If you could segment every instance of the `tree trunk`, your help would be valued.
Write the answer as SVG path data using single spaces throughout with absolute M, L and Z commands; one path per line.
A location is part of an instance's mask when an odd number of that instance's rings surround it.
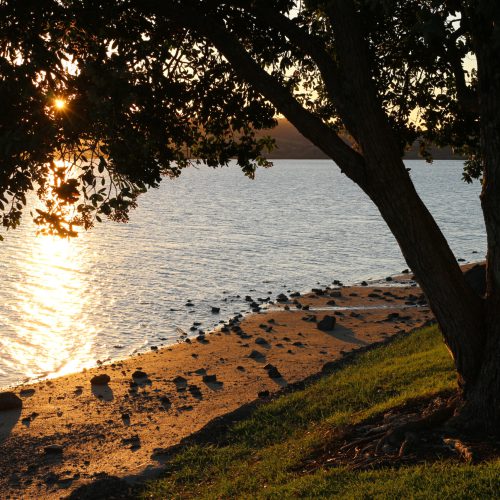
M 484 356 L 477 381 L 467 393 L 461 422 L 474 428 L 481 427 L 491 432 L 500 433 L 500 41 L 500 6 L 496 1 L 484 0 L 479 2 L 471 16 L 471 21 L 478 65 L 478 90 L 480 109 L 481 150 L 484 169 L 483 186 L 481 197 L 487 235 L 487 275 L 485 309 L 486 334 Z
M 329 4 L 329 15 L 334 30 L 337 58 L 344 80 L 344 92 L 350 97 L 351 113 L 357 119 L 355 135 L 365 158 L 367 174 L 364 189 L 375 204 L 398 242 L 406 261 L 415 273 L 421 286 L 440 325 L 447 345 L 455 361 L 461 387 L 466 392 L 475 382 L 481 366 L 484 344 L 484 330 L 481 300 L 466 283 L 456 260 L 439 228 L 417 193 L 401 158 L 395 135 L 379 102 L 371 76 L 370 59 L 353 1 L 333 0 Z

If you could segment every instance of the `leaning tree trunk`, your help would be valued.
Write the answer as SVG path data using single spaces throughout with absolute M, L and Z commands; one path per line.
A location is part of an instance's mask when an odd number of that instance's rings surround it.
M 477 3 L 476 10 L 471 16 L 478 67 L 478 90 L 480 110 L 481 154 L 484 167 L 483 187 L 481 197 L 487 235 L 487 285 L 485 303 L 485 314 L 486 334 L 484 354 L 476 383 L 468 391 L 463 413 L 463 423 L 472 427 L 482 426 L 489 431 L 500 433 L 500 6 L 490 0 L 485 0 Z
M 374 202 L 397 240 L 407 262 L 416 275 L 442 330 L 447 345 L 454 359 L 463 393 L 467 394 L 475 384 L 481 367 L 484 348 L 484 330 L 482 301 L 466 283 L 456 260 L 439 228 L 418 195 L 399 155 L 399 149 L 394 134 L 378 101 L 371 77 L 370 61 L 361 26 L 356 20 L 357 16 L 353 3 L 345 0 L 331 0 L 329 14 L 334 30 L 337 56 L 345 81 L 345 92 L 350 95 L 351 115 L 357 118 L 355 135 L 362 149 L 367 167 L 367 179 L 363 188 Z

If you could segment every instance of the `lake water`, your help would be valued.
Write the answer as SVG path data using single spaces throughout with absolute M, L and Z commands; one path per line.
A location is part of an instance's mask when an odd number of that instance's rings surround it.
M 235 166 L 215 170 L 204 168 L 186 170 L 178 180 L 165 180 L 160 189 L 151 191 L 142 197 L 128 224 L 104 223 L 70 241 L 37 236 L 32 225 L 26 222 L 19 230 L 7 233 L 5 242 L 0 243 L 2 287 L 0 294 L 0 387 L 44 376 L 55 376 L 94 366 L 97 361 L 121 357 L 162 344 L 173 343 L 179 338 L 178 328 L 188 330 L 195 320 L 207 331 L 219 321 L 248 308 L 244 296 L 265 297 L 289 290 L 301 291 L 339 279 L 346 283 L 393 274 L 406 267 L 398 247 L 374 206 L 358 188 L 328 160 L 280 160 L 270 169 L 259 170 L 255 181 L 248 180 Z M 480 185 L 467 185 L 460 180 L 462 164 L 456 161 L 436 161 L 432 167 L 421 161 L 407 161 L 416 186 L 443 230 L 457 256 L 469 260 L 479 260 L 485 253 L 485 234 L 478 196 Z M 218 316 L 211 312 L 212 305 L 222 308 Z M 190 299 L 195 307 L 184 305 Z

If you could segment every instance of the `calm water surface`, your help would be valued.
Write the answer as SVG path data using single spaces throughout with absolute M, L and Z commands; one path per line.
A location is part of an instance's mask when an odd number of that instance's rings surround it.
M 0 386 L 45 376 L 56 376 L 95 365 L 97 361 L 121 357 L 158 345 L 176 342 L 179 328 L 186 330 L 197 320 L 205 331 L 237 312 L 249 309 L 240 296 L 266 297 L 287 290 L 306 290 L 319 284 L 326 285 L 337 279 L 348 282 L 395 273 L 406 267 L 398 247 L 374 206 L 359 189 L 326 160 L 281 160 L 271 169 L 259 170 L 255 181 L 248 180 L 235 166 L 216 170 L 205 168 L 186 170 L 180 179 L 164 182 L 161 188 L 143 196 L 129 224 L 105 223 L 71 241 L 35 236 L 35 229 L 28 222 L 19 230 L 7 234 L 6 242 L 1 243 L 0 340 Z M 479 185 L 468 186 L 460 180 L 462 164 L 456 161 L 437 161 L 432 167 L 420 161 L 407 161 L 416 186 L 443 230 L 457 256 L 471 261 L 481 258 L 485 250 L 485 235 L 478 197 Z M 222 308 L 219 316 L 211 313 L 212 305 Z M 189 298 L 195 307 L 185 307 Z

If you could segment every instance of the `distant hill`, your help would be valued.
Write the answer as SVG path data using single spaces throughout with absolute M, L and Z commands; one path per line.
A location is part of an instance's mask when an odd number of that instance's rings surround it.
M 266 155 L 269 159 L 327 159 L 328 157 L 318 148 L 298 132 L 292 124 L 286 120 L 282 119 L 274 129 L 263 131 L 258 134 L 260 136 L 269 135 L 276 139 L 277 149 Z M 459 155 L 455 155 L 450 148 L 431 148 L 431 153 L 435 159 L 463 159 Z M 422 159 L 419 155 L 418 145 L 416 142 L 404 157 L 408 159 Z

